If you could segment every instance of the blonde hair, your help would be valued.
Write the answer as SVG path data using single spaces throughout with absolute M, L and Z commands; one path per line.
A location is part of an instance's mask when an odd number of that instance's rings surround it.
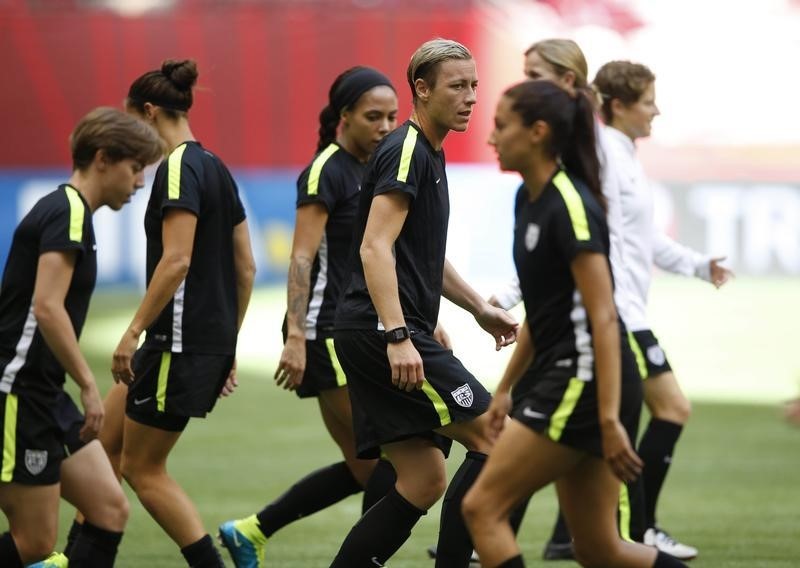
M 80 120 L 69 137 L 74 170 L 84 171 L 90 166 L 98 150 L 103 150 L 110 161 L 115 162 L 127 159 L 135 159 L 143 165 L 151 164 L 161 158 L 164 152 L 163 142 L 153 127 L 141 120 L 116 109 L 108 107 L 98 107 L 91 111 Z
M 588 66 L 584 55 L 577 43 L 569 39 L 553 38 L 539 41 L 530 46 L 525 52 L 526 58 L 530 53 L 535 52 L 547 63 L 552 66 L 559 77 L 563 76 L 567 71 L 571 71 L 575 76 L 575 88 L 586 88 L 588 83 Z
M 471 52 L 463 45 L 455 41 L 441 38 L 437 38 L 428 41 L 423 44 L 415 51 L 410 60 L 407 70 L 407 80 L 412 92 L 413 102 L 417 100 L 415 85 L 416 79 L 423 79 L 430 88 L 435 87 L 439 63 L 450 60 L 469 60 L 473 59 Z

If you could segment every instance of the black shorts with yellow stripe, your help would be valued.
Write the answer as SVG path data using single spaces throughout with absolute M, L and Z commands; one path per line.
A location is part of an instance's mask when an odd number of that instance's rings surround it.
M 334 346 L 334 337 L 319 337 L 313 340 L 306 340 L 306 366 L 301 384 L 294 392 L 301 398 L 317 397 L 321 391 L 338 388 L 347 385 L 346 377 L 338 359 Z
M 629 343 L 636 359 L 637 365 L 642 379 L 654 377 L 672 370 L 665 353 L 659 344 L 658 340 L 650 329 L 628 332 Z
M 134 421 L 163 430 L 182 431 L 191 417 L 204 417 L 213 409 L 233 365 L 234 357 L 229 355 L 166 352 L 142 348 L 135 353 L 132 363 L 135 379 L 129 387 L 126 404 L 126 415 Z
M 598 416 L 598 405 L 596 377 L 586 381 L 579 379 L 577 369 L 577 357 L 568 365 L 553 366 L 545 369 L 533 369 L 525 375 L 515 390 L 519 392 L 514 398 L 515 405 L 511 416 L 530 428 L 554 441 L 602 458 L 602 439 Z M 622 345 L 622 372 L 620 406 L 620 421 L 627 432 L 632 445 L 636 442 L 642 401 L 642 386 L 633 356 L 629 348 Z
M 76 452 L 86 444 L 78 436 L 84 421 L 83 416 L 67 393 L 60 391 L 55 399 L 46 401 L 35 396 L 0 393 L 0 424 L 3 430 L 0 442 L 2 461 L 0 468 L 0 481 L 20 483 L 26 485 L 51 485 L 59 482 L 61 462 L 68 456 Z
M 386 353 L 387 345 L 382 332 L 371 330 L 342 330 L 335 333 L 335 349 L 348 380 L 358 454 L 359 458 L 374 458 L 380 456 L 380 445 L 414 437 L 430 438 L 448 456 L 451 441 L 433 430 L 448 424 L 469 421 L 484 413 L 488 408 L 491 398 L 487 391 L 453 354 L 426 333 L 413 333 L 411 340 L 422 358 L 425 380 L 422 389 L 409 392 L 399 389 L 391 382 L 391 370 Z

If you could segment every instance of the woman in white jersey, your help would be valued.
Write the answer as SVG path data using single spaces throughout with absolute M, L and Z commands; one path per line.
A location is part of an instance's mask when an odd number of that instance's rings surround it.
M 719 288 L 732 276 L 732 272 L 718 264 L 723 258 L 711 258 L 676 243 L 654 226 L 653 190 L 636 155 L 635 141 L 650 134 L 652 120 L 659 114 L 655 99 L 655 76 L 646 66 L 626 61 L 614 61 L 604 65 L 597 74 L 593 85 L 602 99 L 600 111 L 606 126 L 607 178 L 618 187 L 622 214 L 623 255 L 628 287 L 625 304 L 620 308 L 632 337 L 631 345 L 634 349 L 644 382 L 645 401 L 651 414 L 651 419 L 637 449 L 645 464 L 643 475 L 646 531 L 644 541 L 683 559 L 693 558 L 698 552 L 693 547 L 682 545 L 656 526 L 655 511 L 658 497 L 672 459 L 673 450 L 683 427 L 690 415 L 690 404 L 680 389 L 667 359 L 647 321 L 646 308 L 653 264 L 669 272 L 702 278 Z

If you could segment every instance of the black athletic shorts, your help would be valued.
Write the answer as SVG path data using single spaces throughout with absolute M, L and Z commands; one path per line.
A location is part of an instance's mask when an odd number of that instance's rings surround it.
M 634 353 L 639 371 L 642 379 L 646 379 L 652 377 L 656 377 L 661 374 L 671 371 L 671 367 L 667 359 L 666 355 L 652 331 L 648 329 L 629 333 L 630 345 Z
M 347 379 L 338 359 L 334 346 L 334 341 L 332 337 L 306 340 L 306 366 L 301 385 L 294 392 L 301 398 L 317 397 L 321 391 L 338 388 L 347 385 Z
M 533 370 L 525 374 L 515 390 L 519 390 L 512 413 L 513 418 L 554 441 L 602 458 L 602 441 L 599 423 L 596 377 L 586 382 L 577 378 L 577 356 L 545 369 Z M 633 355 L 627 345 L 622 344 L 622 373 L 620 407 L 620 420 L 627 432 L 632 446 L 636 444 L 642 401 L 642 385 Z
M 205 417 L 213 408 L 235 361 L 233 355 L 226 355 L 165 352 L 142 348 L 135 353 L 132 363 L 135 379 L 128 389 L 125 414 L 134 421 L 168 431 L 183 431 L 190 417 Z
M 488 392 L 454 355 L 452 351 L 445 348 L 429 335 L 421 332 L 413 334 L 411 340 L 421 356 L 426 380 L 422 389 L 408 392 L 399 389 L 391 382 L 391 370 L 386 354 L 387 345 L 382 332 L 373 330 L 342 330 L 335 333 L 335 349 L 348 379 L 358 457 L 363 458 L 375 458 L 380 456 L 380 445 L 413 437 L 431 438 L 447 456 L 451 441 L 433 430 L 451 423 L 469 421 L 484 413 L 488 408 L 491 398 Z
M 61 406 L 56 404 L 56 400 L 46 402 L 34 397 L 22 395 L 0 393 L 0 424 L 2 431 L 0 438 L 0 454 L 2 461 L 0 468 L 0 481 L 20 483 L 26 485 L 50 485 L 60 482 L 60 465 L 67 455 L 65 439 L 66 435 L 56 416 Z

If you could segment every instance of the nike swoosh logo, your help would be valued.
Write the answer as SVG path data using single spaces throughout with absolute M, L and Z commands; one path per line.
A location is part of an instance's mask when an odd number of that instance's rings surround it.
M 381 567 L 385 566 L 376 558 L 378 557 L 373 556 L 371 559 L 372 562 L 377 566 Z
M 152 396 L 151 396 L 140 400 L 141 399 L 138 399 L 134 398 L 133 403 L 134 401 L 134 405 L 141 405 L 152 399 Z
M 527 417 L 539 419 L 546 419 L 550 418 L 546 414 L 533 410 L 529 407 L 525 407 L 523 410 L 523 415 Z
M 438 184 L 440 182 L 441 178 L 437 178 L 435 183 Z

